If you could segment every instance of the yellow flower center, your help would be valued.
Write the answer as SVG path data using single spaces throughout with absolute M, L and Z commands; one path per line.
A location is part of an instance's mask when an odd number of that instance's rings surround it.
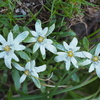
M 10 46 L 6 45 L 4 48 L 4 50 L 8 52 L 9 50 L 10 52 Z
M 99 57 L 97 56 L 93 56 L 92 60 L 95 62 L 97 62 L 99 59 Z
M 29 75 L 31 73 L 27 70 L 25 71 L 24 72 L 25 75 Z
M 37 40 L 40 42 L 43 42 L 44 41 L 44 37 L 40 36 L 39 36 Z
M 74 55 L 73 51 L 68 51 L 68 56 L 70 57 L 74 56 Z

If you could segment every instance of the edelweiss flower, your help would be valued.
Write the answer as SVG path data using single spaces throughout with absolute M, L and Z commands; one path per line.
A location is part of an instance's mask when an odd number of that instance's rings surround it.
M 1 41 L 2 45 L 0 45 L 0 50 L 3 52 L 0 52 L 0 58 L 4 58 L 5 65 L 10 69 L 12 68 L 11 65 L 11 60 L 13 59 L 17 61 L 19 61 L 18 57 L 14 54 L 15 49 L 17 51 L 26 49 L 24 48 L 26 47 L 18 43 L 22 42 L 22 40 L 24 40 L 28 35 L 28 31 L 26 31 L 20 34 L 13 40 L 13 35 L 11 31 L 8 35 L 7 42 L 1 34 L 0 37 L 0 43 Z
M 49 26 L 49 30 L 48 27 L 45 27 L 42 31 L 41 25 L 41 21 L 39 20 L 38 19 L 35 25 L 35 27 L 36 31 L 30 31 L 31 33 L 34 37 L 29 40 L 28 42 L 35 42 L 35 45 L 33 47 L 33 53 L 36 52 L 40 47 L 40 51 L 42 55 L 43 59 L 45 59 L 46 53 L 45 49 L 46 49 L 55 54 L 57 52 L 56 48 L 52 45 L 53 41 L 51 39 L 47 39 L 47 36 L 52 33 L 52 32 L 54 29 L 55 25 L 53 24 L 50 28 Z
M 87 59 L 82 63 L 80 64 L 84 66 L 85 65 L 91 64 L 89 70 L 89 72 L 91 72 L 95 69 L 96 69 L 96 73 L 99 78 L 100 78 L 100 55 L 99 57 L 100 49 L 100 43 L 99 43 L 96 48 L 95 53 L 94 55 L 93 55 L 89 53 L 86 55 L 85 56 L 89 59 Z
M 35 65 L 35 60 L 27 62 L 27 65 L 26 63 L 25 68 L 20 66 L 19 64 L 13 62 L 12 64 L 13 64 L 15 68 L 19 70 L 24 72 L 20 79 L 20 83 L 21 83 L 25 80 L 27 76 L 30 76 L 34 83 L 37 85 L 36 78 L 39 78 L 38 73 L 44 71 L 46 69 L 46 65 L 44 65 L 37 67 Z M 39 86 L 39 88 L 40 88 L 40 87 Z
M 60 52 L 56 53 L 59 55 L 57 56 L 56 56 L 54 60 L 57 62 L 64 61 L 66 66 L 66 70 L 69 70 L 70 68 L 71 63 L 77 68 L 78 68 L 77 61 L 75 58 L 76 57 L 80 57 L 85 58 L 85 55 L 83 55 L 88 53 L 84 51 L 80 52 L 76 52 L 80 49 L 80 47 L 76 47 L 78 42 L 77 38 L 74 37 L 72 41 L 71 41 L 69 45 L 65 42 L 63 42 L 63 46 L 65 47 L 65 51 L 64 52 Z

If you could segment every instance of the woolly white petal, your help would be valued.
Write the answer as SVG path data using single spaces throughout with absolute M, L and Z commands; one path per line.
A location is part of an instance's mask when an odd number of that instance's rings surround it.
M 19 61 L 18 57 L 17 57 L 13 52 L 12 57 L 15 61 Z
M 48 27 L 45 27 L 42 31 L 40 35 L 44 37 L 46 34 L 48 30 Z
M 41 21 L 40 20 L 36 20 L 38 21 L 35 23 L 35 28 L 37 33 L 40 34 L 42 31 L 41 25 Z
M 51 52 L 55 54 L 57 53 L 57 52 L 56 48 L 52 45 L 48 45 L 47 47 L 46 45 L 46 49 L 47 49 Z
M 27 31 L 25 31 L 21 33 L 15 38 L 14 42 L 15 44 L 18 43 L 22 42 L 28 35 L 30 33 Z
M 90 65 L 89 72 L 92 72 L 93 71 L 95 66 L 94 65 L 93 63 Z
M 31 70 L 30 69 L 30 60 L 29 62 L 27 62 L 26 66 L 25 64 L 25 69 Z
M 63 42 L 63 44 L 65 48 L 65 49 L 69 51 L 69 45 L 65 42 Z
M 38 34 L 34 31 L 30 31 L 31 33 L 34 37 L 38 37 Z
M 95 55 L 98 56 L 100 52 L 100 42 L 97 46 L 96 50 L 95 51 Z
M 4 59 L 5 64 L 10 70 L 12 68 L 11 63 L 12 58 L 11 58 L 7 56 L 5 56 Z
M 90 64 L 92 61 L 90 59 L 86 59 L 85 61 L 80 64 L 83 66 Z
M 78 68 L 77 62 L 75 58 L 73 57 L 71 57 L 71 61 L 73 65 L 77 68 Z
M 0 46 L 0 50 L 3 50 L 3 48 L 1 44 Z
M 6 54 L 6 52 L 4 51 L 2 52 L 0 52 L 0 58 L 4 58 L 4 57 Z
M 88 52 L 83 51 L 81 52 L 75 52 L 74 56 L 80 57 L 83 58 L 87 58 L 85 57 L 90 58 L 93 56 Z
M 42 65 L 42 66 L 35 67 L 36 72 L 41 72 L 45 70 L 46 70 L 46 65 Z
M 34 60 L 30 62 L 30 66 L 32 70 L 33 69 L 35 65 L 35 60 Z
M 19 64 L 12 62 L 12 64 L 17 70 L 24 71 L 25 69 L 25 68 L 20 66 Z
M 75 36 L 71 42 L 70 42 L 69 46 L 71 46 L 76 47 L 78 43 L 78 41 L 76 37 Z
M 53 59 L 57 62 L 60 62 L 64 60 L 64 56 L 57 56 Z
M 100 66 L 96 66 L 96 73 L 99 78 L 100 78 Z
M 6 41 L 2 35 L 0 35 L 0 41 L 3 45 Z
M 67 53 L 63 52 L 57 52 L 58 55 L 61 56 L 67 55 Z
M 20 83 L 21 83 L 26 79 L 26 75 L 24 74 L 23 74 L 20 79 Z
M 9 43 L 10 41 L 10 44 L 13 40 L 13 35 L 11 31 L 8 35 L 8 39 L 7 39 Z
M 44 55 L 46 54 L 45 48 L 41 45 L 40 48 L 41 54 Z
M 66 70 L 69 70 L 70 68 L 70 62 L 71 64 L 70 59 L 67 59 L 65 63 Z
M 14 49 L 17 51 L 22 50 L 24 50 L 26 47 L 23 45 L 16 45 Z
M 35 43 L 33 47 L 33 53 L 37 51 L 39 49 L 40 45 L 39 43 Z
M 44 41 L 43 42 L 47 44 L 45 45 L 49 45 L 53 43 L 54 42 L 50 39 L 44 39 Z
M 31 73 L 31 77 L 33 77 L 34 79 L 34 77 L 38 78 L 39 77 L 36 71 L 32 72 Z

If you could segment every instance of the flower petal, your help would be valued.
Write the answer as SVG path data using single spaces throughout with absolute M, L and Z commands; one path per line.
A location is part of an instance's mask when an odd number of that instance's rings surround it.
M 40 51 L 42 55 L 43 59 L 45 59 L 46 53 L 45 48 L 41 45 L 40 47 Z
M 11 63 L 12 58 L 11 58 L 7 56 L 5 56 L 4 59 L 5 64 L 10 70 L 12 68 Z
M 86 57 L 91 59 L 92 57 L 92 56 L 89 52 L 83 51 L 81 52 L 75 52 L 74 55 L 75 56 L 83 58 L 87 58 Z
M 23 74 L 20 79 L 20 83 L 21 83 L 26 79 L 26 75 L 24 74 Z
M 96 66 L 96 73 L 99 78 L 100 78 L 100 66 Z M 99 63 L 99 65 L 100 65 L 100 64 Z
M 39 43 L 35 43 L 33 47 L 33 53 L 34 53 L 39 49 L 40 45 Z
M 50 39 L 44 39 L 44 41 L 43 42 L 47 45 L 52 44 L 54 42 Z
M 95 66 L 94 65 L 93 63 L 90 65 L 89 72 L 92 72 L 93 71 Z
M 46 34 L 48 30 L 48 27 L 45 27 L 42 31 L 40 35 L 44 37 Z
M 42 32 L 41 23 L 40 19 L 39 21 L 38 19 L 35 25 L 36 32 L 39 34 Z
M 26 69 L 30 70 L 30 61 L 28 62 L 27 63 L 25 66 Z
M 48 45 L 47 47 L 46 45 L 46 49 L 47 49 L 51 52 L 55 54 L 57 53 L 57 52 L 56 48 L 52 45 Z
M 71 61 L 73 65 L 77 68 L 78 68 L 77 62 L 75 58 L 73 57 L 71 57 Z
M 30 33 L 27 31 L 25 31 L 21 33 L 15 38 L 14 42 L 15 44 L 18 43 L 22 42 L 28 35 Z
M 6 41 L 2 35 L 0 35 L 0 41 L 3 45 Z
M 19 61 L 18 57 L 17 57 L 13 52 L 12 57 L 15 61 Z
M 70 59 L 67 59 L 65 63 L 66 70 L 69 70 L 70 68 L 70 62 L 71 64 Z
M 100 43 L 99 43 L 96 48 L 95 53 L 96 56 L 98 56 L 100 52 Z
M 33 77 L 34 79 L 34 77 L 38 78 L 39 77 L 36 71 L 32 71 L 34 72 L 31 72 L 31 77 Z
M 13 35 L 11 31 L 8 35 L 8 39 L 7 39 L 9 43 L 10 41 L 10 44 L 13 40 Z
M 42 65 L 42 66 L 35 67 L 36 72 L 41 72 L 45 70 L 46 70 L 46 65 Z
M 69 46 L 76 47 L 78 43 L 78 41 L 76 37 L 75 36 L 71 42 L 70 42 Z
M 24 71 L 25 69 L 26 68 L 22 67 L 18 64 L 14 62 L 12 62 L 12 64 L 16 69 L 20 71 Z
M 53 59 L 57 62 L 65 61 L 64 60 L 64 56 L 63 56 L 59 55 L 61 56 L 57 56 Z
M 74 52 L 79 50 L 81 48 L 79 47 L 75 47 L 73 48 L 72 46 L 72 49 Z
M 67 53 L 63 52 L 57 52 L 58 55 L 61 56 L 67 55 Z
M 92 61 L 90 59 L 86 59 L 85 61 L 80 64 L 83 66 L 90 64 Z
M 4 58 L 6 54 L 6 52 L 4 51 L 2 52 L 0 52 L 0 58 Z
M 34 37 L 38 37 L 39 35 L 34 31 L 30 31 L 31 33 Z
M 3 50 L 3 46 L 1 44 L 0 46 L 0 50 Z
M 22 50 L 24 50 L 26 47 L 23 45 L 16 45 L 14 49 L 17 51 Z
M 30 62 L 30 65 L 31 69 L 34 69 L 35 65 L 35 60 L 34 60 Z
M 65 42 L 63 42 L 63 44 L 65 48 L 65 49 L 69 51 L 69 45 Z

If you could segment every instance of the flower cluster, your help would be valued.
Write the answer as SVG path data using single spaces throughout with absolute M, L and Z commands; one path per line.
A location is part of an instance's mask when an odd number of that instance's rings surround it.
M 84 61 L 80 64 L 84 66 L 90 64 L 89 72 L 91 72 L 96 69 L 96 74 L 97 72 L 98 77 L 100 77 L 100 67 L 99 69 L 100 63 L 100 55 L 99 57 L 100 51 L 100 42 L 97 46 L 94 54 L 88 53 L 90 52 L 83 51 L 79 51 L 80 49 L 81 48 L 76 45 L 78 45 L 78 41 L 76 37 L 74 37 L 72 41 L 69 44 L 64 41 L 63 44 L 64 50 L 57 52 L 57 50 L 55 46 L 53 45 L 53 41 L 47 37 L 53 32 L 53 31 L 55 28 L 55 24 L 51 25 L 48 29 L 48 27 L 45 27 L 43 30 L 41 26 L 41 21 L 39 20 L 38 19 L 35 25 L 35 31 L 29 30 L 31 31 L 25 31 L 19 34 L 18 35 L 14 40 L 13 35 L 13 34 L 10 30 L 10 33 L 8 35 L 7 42 L 5 39 L 1 34 L 0 37 L 0 44 L 1 42 L 0 48 L 1 52 L 0 53 L 0 58 L 4 58 L 4 62 L 6 66 L 10 69 L 12 68 L 12 65 L 18 70 L 22 72 L 24 72 L 23 73 L 19 80 L 19 83 L 23 83 L 21 82 L 25 81 L 26 77 L 29 77 L 34 83 L 38 88 L 41 88 L 41 84 L 39 80 L 39 76 L 38 73 L 46 70 L 46 64 L 36 67 L 35 60 L 36 59 L 28 60 L 24 68 L 23 66 L 25 65 L 19 64 L 18 65 L 19 60 L 18 55 L 17 57 L 16 52 L 21 51 L 26 49 L 26 46 L 22 44 L 23 40 L 27 43 L 34 43 L 32 53 L 33 55 L 39 48 L 43 59 L 47 58 L 46 57 L 46 50 L 50 51 L 51 52 L 56 55 L 54 59 L 55 62 L 59 62 L 64 61 L 66 70 L 69 70 L 71 65 L 72 65 L 76 68 L 80 68 L 79 67 L 78 63 L 77 58 L 84 59 L 86 60 Z M 27 38 L 29 35 L 30 32 L 31 37 L 29 38 Z

